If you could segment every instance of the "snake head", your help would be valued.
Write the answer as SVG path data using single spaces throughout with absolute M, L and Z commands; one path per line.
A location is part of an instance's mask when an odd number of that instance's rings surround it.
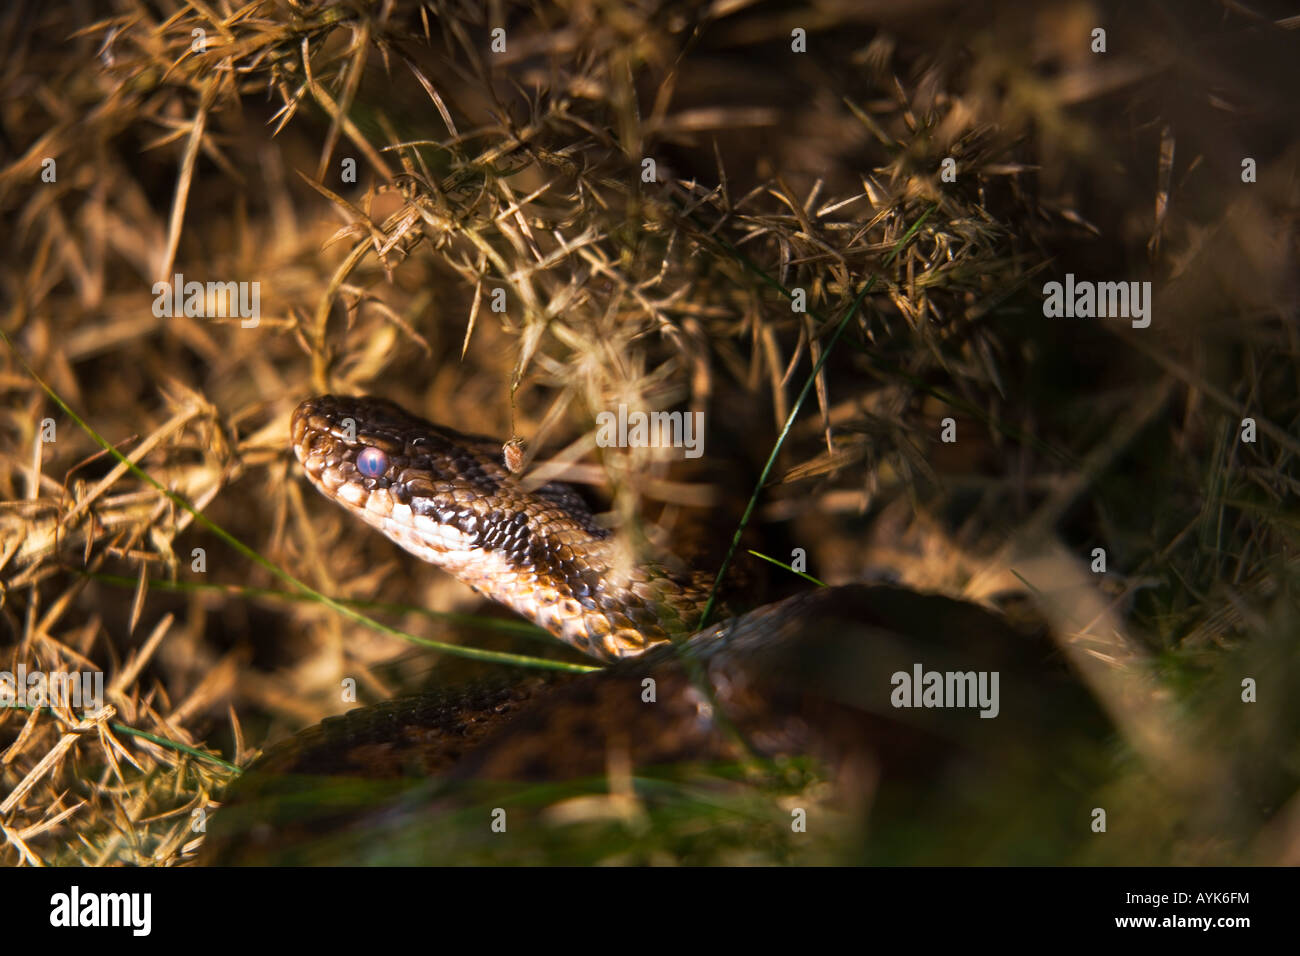
M 378 398 L 325 395 L 304 401 L 295 411 L 291 423 L 292 447 L 309 480 L 325 496 L 361 518 L 419 557 L 452 570 L 462 553 L 491 546 L 501 534 L 496 527 L 503 519 L 493 503 L 509 498 L 510 475 L 496 459 L 500 445 L 487 438 L 461 434 L 412 415 L 394 403 Z
M 311 481 L 327 494 L 353 506 L 362 504 L 369 493 L 386 490 L 403 503 L 416 495 L 427 500 L 430 506 L 455 507 L 459 491 L 474 491 L 481 495 L 497 494 L 508 473 L 497 459 L 501 444 L 483 436 L 467 435 L 431 423 L 382 398 L 325 395 L 304 401 L 294 412 L 291 422 L 292 448 Z
M 291 444 L 309 481 L 323 494 L 423 560 L 439 566 L 482 593 L 510 607 L 582 651 L 608 660 L 628 656 L 666 639 L 665 620 L 669 599 L 690 609 L 698 602 L 682 593 L 682 583 L 663 573 L 641 569 L 617 576 L 610 565 L 609 535 L 574 490 L 558 482 L 528 489 L 503 465 L 501 442 L 435 425 L 383 399 L 326 395 L 304 401 L 292 415 Z

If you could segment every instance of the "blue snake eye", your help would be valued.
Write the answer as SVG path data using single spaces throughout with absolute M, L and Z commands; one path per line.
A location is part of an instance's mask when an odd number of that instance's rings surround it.
M 361 475 L 370 478 L 377 478 L 386 471 L 388 464 L 388 457 L 385 452 L 375 446 L 368 446 L 356 456 L 356 468 Z

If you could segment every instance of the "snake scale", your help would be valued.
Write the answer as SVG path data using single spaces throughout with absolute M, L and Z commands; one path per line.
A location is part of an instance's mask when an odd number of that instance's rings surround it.
M 1037 793 L 1060 782 L 1056 761 L 1066 739 L 1098 739 L 1105 722 L 1043 633 L 1016 627 L 991 609 L 892 586 L 849 585 L 811 590 L 695 631 L 712 578 L 698 571 L 631 564 L 576 491 L 556 482 L 531 491 L 502 464 L 500 442 L 434 425 L 383 399 L 326 395 L 301 403 L 291 421 L 292 448 L 308 480 L 324 495 L 404 548 L 540 625 L 561 640 L 609 666 L 598 672 L 489 682 L 376 704 L 325 721 L 272 748 L 243 775 L 217 816 L 203 856 L 211 863 L 370 861 L 376 842 L 389 847 L 384 862 L 427 862 L 406 838 L 376 839 L 449 812 L 448 789 L 488 781 L 520 782 L 601 778 L 617 766 L 634 771 L 762 759 L 813 758 L 833 783 L 840 803 L 862 814 L 895 784 L 906 802 L 959 785 L 974 793 Z M 917 667 L 944 672 L 998 672 L 1001 702 L 996 720 L 983 720 L 972 708 L 899 709 L 893 676 Z M 339 782 L 348 782 L 347 799 L 336 799 Z

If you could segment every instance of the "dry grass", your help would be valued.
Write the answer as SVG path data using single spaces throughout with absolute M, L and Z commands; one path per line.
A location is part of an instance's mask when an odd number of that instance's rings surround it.
M 1296 66 L 1282 54 L 1283 27 L 1210 2 L 1137 12 L 1077 2 L 1000 15 L 966 4 L 783 8 L 769 4 L 111 3 L 17 5 L 0 14 L 6 307 L 0 365 L 0 669 L 104 670 L 108 705 L 101 713 L 0 712 L 0 861 L 178 864 L 194 850 L 193 810 L 212 806 L 229 768 L 131 730 L 245 763 L 258 745 L 341 710 L 339 680 L 354 677 L 367 701 L 458 675 L 450 659 L 419 657 L 320 604 L 261 593 L 286 585 L 98 446 L 40 386 L 35 375 L 123 455 L 267 561 L 323 593 L 447 608 L 465 595 L 304 493 L 286 449 L 288 413 L 306 394 L 380 392 L 445 423 L 527 441 L 607 497 L 616 521 L 644 528 L 648 548 L 675 548 L 692 508 L 740 504 L 829 336 L 869 276 L 876 283 L 815 381 L 755 522 L 777 543 L 808 547 L 811 571 L 836 584 L 888 566 L 905 581 L 984 599 L 1020 586 L 1035 559 L 1058 580 L 1104 543 L 1111 567 L 1086 602 L 1044 600 L 1080 657 L 1122 732 L 1114 803 L 1139 808 L 1127 846 L 1158 860 L 1297 859 L 1296 706 L 1264 698 L 1264 673 L 1296 676 L 1297 224 Z M 592 416 L 619 404 L 709 412 L 712 472 L 682 475 L 652 449 L 596 449 Z M 1041 282 L 1065 272 L 1156 282 L 1156 322 L 1145 333 L 1112 323 L 1053 325 L 1039 312 Z M 261 322 L 153 315 L 153 283 L 179 272 L 191 279 L 261 283 Z M 506 637 L 432 627 L 409 608 L 384 617 L 436 639 L 518 651 Z M 1244 714 L 1230 692 L 1244 673 L 1260 677 L 1262 702 Z M 1088 32 L 1106 24 L 1112 53 L 1088 53 Z M 1239 185 L 1240 156 L 1258 157 L 1259 183 Z M 1245 414 L 1260 423 L 1257 445 L 1234 440 Z M 936 443 L 940 418 L 958 420 L 957 446 Z M 810 54 L 790 53 L 791 28 L 808 29 Z M 924 224 L 896 260 L 885 256 L 924 214 Z M 507 27 L 507 52 L 491 52 L 489 30 Z M 958 160 L 956 184 L 938 176 L 947 156 Z M 807 313 L 791 311 L 792 290 L 806 291 Z

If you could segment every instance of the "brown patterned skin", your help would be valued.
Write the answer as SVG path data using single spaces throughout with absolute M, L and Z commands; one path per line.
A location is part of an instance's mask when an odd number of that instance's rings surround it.
M 293 447 L 314 485 L 404 547 L 614 665 L 591 675 L 536 677 L 386 702 L 326 720 L 268 751 L 236 784 L 203 850 L 206 863 L 313 863 L 368 860 L 379 845 L 401 862 L 424 862 L 407 835 L 429 825 L 429 816 L 452 813 L 467 789 L 487 783 L 600 779 L 614 763 L 639 772 L 649 767 L 737 765 L 748 758 L 808 757 L 827 769 L 842 798 L 859 808 L 871 803 L 882 780 L 942 790 L 958 774 L 969 793 L 1018 793 L 1028 800 L 1064 779 L 1054 761 L 1084 738 L 1100 739 L 1106 724 L 1042 633 L 1019 631 L 996 613 L 962 602 L 892 587 L 854 585 L 812 590 L 712 626 L 673 646 L 664 643 L 696 615 L 705 595 L 701 579 L 654 569 L 618 574 L 613 540 L 571 490 L 557 484 L 528 495 L 497 459 L 501 444 L 430 425 L 385 401 L 324 397 L 305 402 L 293 417 Z M 1001 675 L 1000 714 L 987 721 L 970 709 L 898 709 L 891 703 L 892 676 L 917 664 L 938 671 L 996 671 Z M 358 458 L 369 446 L 382 449 L 382 471 L 368 478 L 358 472 Z M 668 625 L 655 609 L 669 601 Z M 623 632 L 644 627 L 635 640 Z
M 994 808 L 994 822 L 1006 819 L 1001 807 L 1046 800 L 1050 792 L 1067 810 L 1078 786 L 1071 755 L 1106 738 L 1106 722 L 1042 635 L 1017 631 L 998 615 L 967 603 L 892 587 L 849 586 L 813 590 L 711 627 L 680 648 L 660 647 L 596 673 L 525 679 L 522 684 L 428 694 L 365 707 L 322 723 L 273 748 L 244 774 L 211 823 L 202 861 L 213 864 L 429 863 L 419 840 L 468 813 L 477 828 L 493 806 L 520 807 L 495 788 L 599 780 L 619 765 L 638 775 L 738 766 L 750 753 L 770 762 L 802 757 L 816 762 L 835 785 L 835 802 L 856 814 L 881 801 L 906 809 L 917 795 L 962 809 L 967 804 Z M 897 709 L 891 706 L 892 675 L 919 661 L 932 670 L 997 670 L 1001 676 L 1001 713 L 988 721 L 969 709 Z M 699 673 L 736 734 L 722 724 L 694 680 Z
M 949 739 L 1003 741 L 1008 728 L 1022 740 L 1057 723 L 1048 713 L 1075 693 L 1065 665 L 1048 661 L 1051 649 L 1042 636 L 1014 629 L 999 615 L 964 602 L 888 586 L 850 585 L 809 591 L 708 628 L 678 648 L 661 647 L 592 674 L 529 676 L 516 683 L 487 683 L 381 703 L 330 718 L 265 753 L 255 769 L 268 774 L 334 774 L 391 777 L 439 774 L 462 778 L 552 780 L 600 774 L 611 746 L 625 748 L 635 766 L 742 757 L 737 741 L 711 714 L 719 706 L 756 752 L 771 756 L 810 754 L 834 758 L 827 715 L 852 713 L 888 724 L 901 739 L 932 735 Z M 928 670 L 996 669 L 1001 675 L 1002 708 L 998 720 L 984 721 L 970 712 L 922 709 L 900 712 L 891 705 L 892 674 L 909 670 L 919 657 Z M 646 700 L 646 680 L 654 681 L 654 701 Z M 912 746 L 894 749 L 894 757 L 915 753 Z M 712 703 L 701 692 L 700 679 L 706 682 Z
M 291 419 L 292 446 L 310 481 L 318 490 L 421 559 L 440 566 L 476 590 L 524 615 L 585 654 L 611 661 L 643 652 L 649 646 L 693 633 L 702 611 L 709 581 L 701 572 L 674 572 L 658 565 L 639 565 L 595 519 L 581 498 L 566 485 L 554 482 L 529 493 L 504 465 L 501 442 L 436 426 L 383 399 L 325 396 L 302 402 Z M 367 477 L 358 470 L 358 455 L 371 454 L 382 466 L 382 473 Z

